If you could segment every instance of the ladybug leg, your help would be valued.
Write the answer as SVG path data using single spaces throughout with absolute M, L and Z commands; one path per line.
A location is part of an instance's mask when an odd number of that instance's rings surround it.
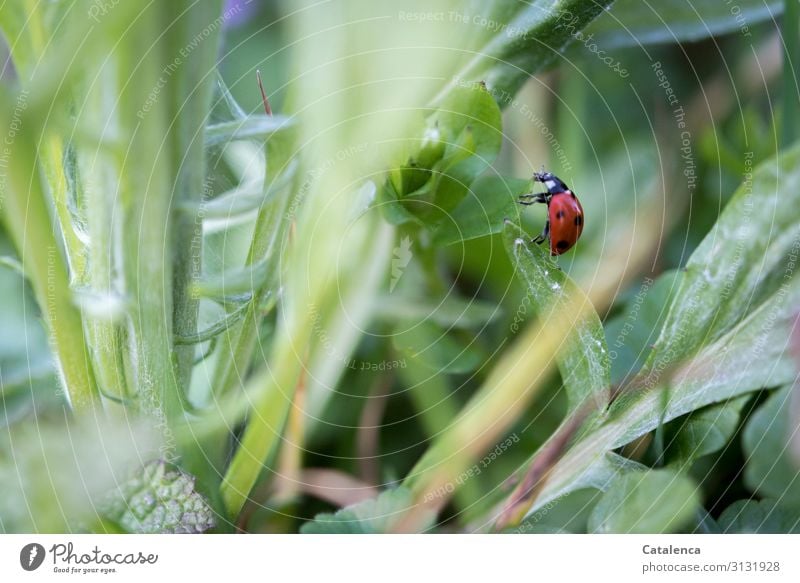
M 531 241 L 535 243 L 539 244 L 543 243 L 549 236 L 550 226 L 549 217 L 546 222 L 542 233 Z
M 530 193 L 518 196 L 518 203 L 527 206 L 539 203 L 546 203 L 546 193 Z

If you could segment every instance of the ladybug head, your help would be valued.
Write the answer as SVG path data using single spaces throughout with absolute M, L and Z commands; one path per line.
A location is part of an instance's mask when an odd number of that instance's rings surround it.
M 556 194 L 570 190 L 564 182 L 552 173 L 542 171 L 544 172 L 534 172 L 533 177 L 534 180 L 543 183 L 551 194 Z

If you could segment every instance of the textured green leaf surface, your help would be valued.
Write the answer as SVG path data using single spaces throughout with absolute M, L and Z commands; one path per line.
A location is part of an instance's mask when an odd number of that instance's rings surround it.
M 800 247 L 800 223 L 797 211 L 800 206 L 800 149 L 794 148 L 778 159 L 774 158 L 757 167 L 750 183 L 743 184 L 735 193 L 712 230 L 704 239 L 688 261 L 654 351 L 644 367 L 650 371 L 663 367 L 689 356 L 701 346 L 713 343 L 778 290 L 789 285 L 793 277 Z
M 557 60 L 565 48 L 573 41 L 574 35 L 585 27 L 608 7 L 613 4 L 613 0 L 601 3 L 590 0 L 558 0 L 547 2 L 519 2 L 515 0 L 501 0 L 488 3 L 481 0 L 471 0 L 459 14 L 466 25 L 470 40 L 464 61 L 455 73 L 455 84 L 483 80 L 491 90 L 501 96 L 501 101 L 507 101 L 528 78 Z
M 447 216 L 467 194 L 470 184 L 493 163 L 500 150 L 502 141 L 502 122 L 500 110 L 494 98 L 481 83 L 471 83 L 457 86 L 429 117 L 425 136 L 435 133 L 441 147 L 431 154 L 428 139 L 420 140 L 417 150 L 410 153 L 408 165 L 393 172 L 389 187 L 394 197 L 402 200 L 402 209 L 432 225 L 445 220 Z M 394 222 L 403 222 L 403 213 L 396 209 L 388 217 Z
M 598 503 L 589 519 L 589 531 L 601 533 L 664 533 L 675 532 L 689 521 L 699 506 L 698 492 L 693 482 L 683 474 L 667 469 L 660 469 L 626 473 L 613 482 Z
M 639 0 L 617 0 L 610 10 L 600 16 L 585 29 L 584 36 L 589 44 L 593 42 L 605 49 L 661 43 L 701 40 L 710 36 L 739 32 L 746 35 L 743 40 L 749 43 L 753 25 L 778 17 L 782 12 L 782 2 L 773 0 L 739 0 L 735 2 L 684 0 L 661 0 L 657 2 L 643 2 Z M 576 42 L 572 49 L 581 50 L 580 43 Z
M 530 310 L 529 314 L 555 322 L 551 315 L 559 313 L 585 313 L 584 317 L 570 333 L 556 355 L 556 359 L 568 397 L 570 409 L 574 409 L 590 398 L 595 399 L 598 406 L 606 404 L 608 398 L 610 362 L 601 323 L 588 298 L 580 289 L 552 260 L 545 245 L 531 243 L 531 236 L 512 223 L 507 221 L 503 233 L 503 238 L 507 253 L 521 280 L 526 293 L 523 305 Z M 512 323 L 512 332 L 516 331 Z
M 760 165 L 753 174 L 753 181 L 739 189 L 712 230 L 689 261 L 658 342 L 655 358 L 651 357 L 644 371 L 616 397 L 603 423 L 582 436 L 552 470 L 550 477 L 532 510 L 565 493 L 592 481 L 593 473 L 602 469 L 604 454 L 656 428 L 663 421 L 668 421 L 710 405 L 762 388 L 793 383 L 798 367 L 786 348 L 797 318 L 796 307 L 800 302 L 800 280 L 793 275 L 800 246 L 800 223 L 797 219 L 800 185 L 797 148 L 784 155 Z M 665 406 L 664 386 L 669 388 Z
M 796 534 L 800 533 L 800 507 L 791 507 L 774 499 L 767 498 L 759 501 L 755 500 L 740 500 L 732 504 L 723 512 L 718 521 L 721 532 L 726 533 L 757 534 Z
M 712 405 L 695 411 L 683 418 L 677 419 L 666 426 L 665 431 L 665 439 L 667 451 L 667 458 L 668 462 L 681 461 L 690 461 L 702 456 L 716 452 L 726 446 L 735 433 L 739 425 L 741 410 L 750 397 L 746 395 L 716 405 Z
M 790 412 L 790 403 L 793 387 L 787 386 L 772 393 L 769 398 L 749 419 L 742 436 L 746 464 L 744 478 L 746 485 L 757 494 L 800 505 L 800 461 L 791 455 L 791 442 L 794 433 L 798 431 L 796 420 L 793 424 Z
M 531 192 L 532 181 L 524 179 L 509 179 L 499 176 L 485 176 L 479 178 L 470 186 L 468 195 L 441 224 L 435 233 L 434 242 L 440 245 L 448 245 L 475 238 L 491 235 L 502 231 L 505 218 L 516 220 L 519 216 L 521 207 L 517 202 L 519 195 Z
M 142 470 L 140 475 L 121 485 L 117 491 L 112 495 L 103 512 L 105 516 L 131 533 L 164 534 L 184 534 L 204 532 L 215 525 L 214 514 L 204 498 L 195 491 L 195 478 L 161 461 L 156 461 L 147 464 Z
M 651 350 L 651 346 L 657 338 L 677 287 L 679 271 L 669 271 L 655 279 L 644 277 L 638 287 L 626 301 L 623 311 L 606 323 L 604 327 L 608 345 L 612 368 L 611 377 L 613 382 L 617 383 L 636 374 L 646 359 Z
M 313 521 L 306 524 L 301 528 L 301 532 L 307 534 L 372 534 L 389 532 L 412 504 L 413 498 L 410 490 L 403 487 L 385 491 L 373 500 L 368 500 L 341 510 L 333 514 L 318 514 Z

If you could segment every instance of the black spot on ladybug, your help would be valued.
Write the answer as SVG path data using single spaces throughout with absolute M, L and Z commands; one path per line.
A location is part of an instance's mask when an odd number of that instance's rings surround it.
M 556 218 L 561 219 L 564 217 L 564 212 L 560 210 L 556 214 Z
M 566 240 L 562 240 L 557 243 L 556 248 L 560 250 L 564 250 L 568 248 L 569 244 Z
M 576 199 L 577 198 L 575 194 L 571 191 L 570 192 L 570 196 L 574 199 Z
M 583 220 L 582 216 L 583 215 L 577 214 L 574 220 L 575 225 L 577 226 L 581 226 L 583 222 Z

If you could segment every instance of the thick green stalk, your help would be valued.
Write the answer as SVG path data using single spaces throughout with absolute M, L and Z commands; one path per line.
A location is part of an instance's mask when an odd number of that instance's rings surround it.
M 204 133 L 211 102 L 221 27 L 223 23 L 222 0 L 200 2 L 183 0 L 164 4 L 165 22 L 172 23 L 168 31 L 164 61 L 169 62 L 176 58 L 180 59 L 180 64 L 173 77 L 174 89 L 170 91 L 171 105 L 169 138 L 173 162 L 177 164 L 172 206 L 180 205 L 192 208 L 187 202 L 201 202 L 207 190 L 205 176 Z M 199 303 L 190 293 L 191 283 L 200 276 L 202 260 L 202 211 L 191 212 L 182 208 L 180 212 L 174 212 L 171 236 L 173 255 L 173 323 L 175 335 L 190 336 L 196 334 Z M 195 355 L 195 345 L 175 346 L 177 381 L 184 391 L 188 389 Z
M 36 128 L 24 126 L 23 114 L 28 93 L 22 92 L 13 105 L 6 100 L 0 106 L 1 126 L 11 145 L 6 141 L 9 157 L 8 167 L 2 169 L 5 179 L 1 185 L 2 215 L 19 254 L 27 276 L 32 286 L 49 331 L 53 350 L 57 359 L 66 395 L 72 408 L 77 411 L 86 411 L 99 403 L 99 396 L 82 327 L 81 315 L 73 302 L 69 285 L 68 269 L 50 217 L 49 205 L 39 166 L 36 161 Z
M 274 370 L 267 369 L 254 380 L 254 384 L 265 387 L 261 397 L 254 405 L 253 412 L 235 455 L 226 472 L 221 488 L 221 494 L 226 508 L 230 516 L 237 516 L 242 508 L 265 465 L 280 439 L 288 413 L 302 370 L 302 362 L 294 351 L 298 348 L 304 350 L 308 345 L 310 340 L 311 314 L 297 329 L 297 334 L 288 334 L 277 337 L 275 341 L 276 348 L 270 360 L 281 364 Z
M 120 178 L 119 189 L 123 215 L 123 256 L 126 291 L 130 302 L 129 336 L 134 356 L 137 389 L 147 413 L 167 421 L 183 413 L 182 394 L 173 364 L 172 293 L 172 258 L 170 220 L 170 207 L 176 162 L 166 137 L 172 111 L 169 94 L 163 87 L 169 85 L 171 73 L 164 61 L 163 6 L 151 4 L 140 12 L 125 36 L 125 45 L 120 47 L 120 70 L 125 77 L 119 81 L 122 88 L 120 104 L 128 147 Z
M 169 124 L 165 138 L 172 163 L 170 171 L 173 187 L 170 199 L 170 234 L 172 269 L 172 310 L 173 343 L 177 337 L 196 336 L 200 300 L 192 293 L 192 284 L 202 274 L 203 244 L 203 203 L 212 189 L 206 178 L 205 138 L 216 73 L 216 63 L 224 18 L 221 0 L 204 1 L 182 0 L 162 4 L 163 20 L 167 26 L 162 49 L 162 62 L 175 69 L 169 80 Z M 224 440 L 194 440 L 178 445 L 184 467 L 198 478 L 197 485 L 220 511 L 218 489 L 227 446 Z M 188 394 L 196 355 L 196 344 L 173 344 L 175 385 L 180 397 Z
M 115 214 L 116 193 L 119 183 L 119 170 L 125 162 L 113 147 L 102 143 L 105 136 L 100 135 L 100 143 L 76 143 L 76 186 L 86 214 L 87 229 L 91 243 L 88 247 L 88 262 L 85 285 L 91 293 L 105 298 L 110 302 L 123 301 L 116 277 L 117 266 L 115 260 L 113 237 L 120 222 Z M 109 312 L 102 314 L 85 314 L 86 334 L 92 351 L 94 367 L 99 387 L 103 394 L 122 400 L 132 397 L 131 386 L 123 356 L 127 353 L 121 314 L 118 320 Z M 104 66 L 98 62 L 94 68 L 96 75 L 93 82 L 77 88 L 76 95 L 82 95 L 82 102 L 76 97 L 81 113 L 77 122 L 83 127 L 117 127 L 119 113 L 114 106 L 117 87 L 113 67 L 109 62 Z
M 791 145 L 800 137 L 800 10 L 800 0 L 785 0 L 782 28 L 782 34 L 784 46 L 783 62 L 783 97 L 784 101 L 783 114 L 783 129 L 781 140 L 784 147 Z

